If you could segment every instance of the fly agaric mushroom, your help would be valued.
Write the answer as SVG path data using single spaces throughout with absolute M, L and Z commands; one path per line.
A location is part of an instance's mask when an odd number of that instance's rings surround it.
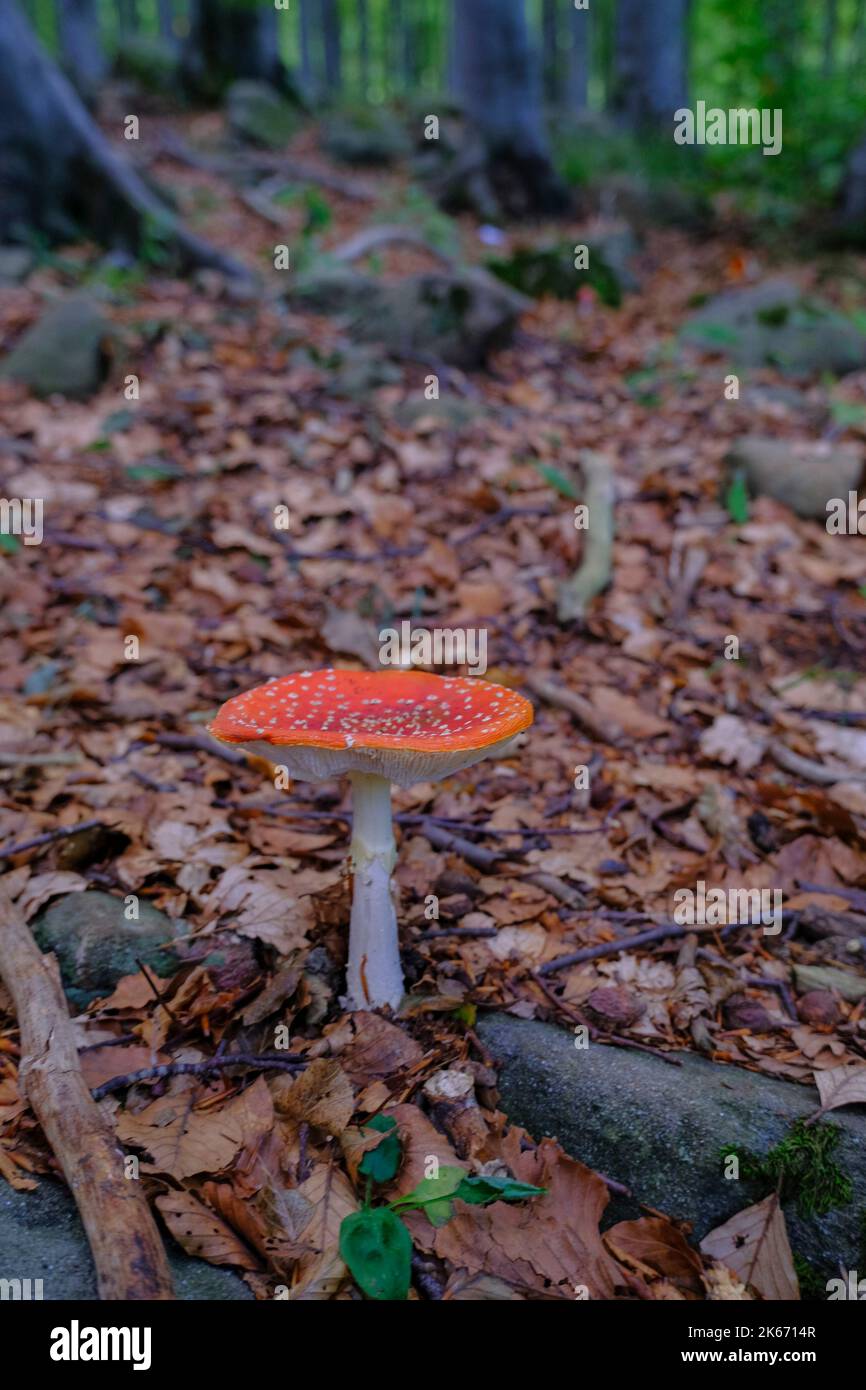
M 218 739 L 285 766 L 292 777 L 316 782 L 348 773 L 352 784 L 353 812 L 351 859 L 354 878 L 349 942 L 348 995 L 351 1008 L 398 1007 L 404 993 L 391 875 L 396 858 L 391 813 L 390 783 L 405 787 L 419 781 L 443 779 L 499 750 L 533 722 L 531 702 L 507 688 L 475 678 L 446 677 L 415 671 L 363 672 L 333 669 L 298 673 L 276 679 L 233 698 L 222 707 L 209 731 Z

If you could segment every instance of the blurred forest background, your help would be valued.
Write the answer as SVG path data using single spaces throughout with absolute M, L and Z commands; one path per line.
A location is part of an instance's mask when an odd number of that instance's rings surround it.
M 804 204 L 847 204 L 846 221 L 861 220 L 866 200 L 861 142 L 866 121 L 866 0 L 764 0 L 653 0 L 593 0 L 582 9 L 562 0 L 285 0 L 284 8 L 243 0 L 21 0 L 36 33 L 91 105 L 111 73 L 178 99 L 217 102 L 234 79 L 262 79 L 283 87 L 310 109 L 341 108 L 366 124 L 372 108 L 389 105 L 412 115 L 450 100 L 470 110 L 490 100 L 489 69 L 500 62 L 509 68 L 512 104 L 540 101 L 553 141 L 557 167 L 572 186 L 615 171 L 643 169 L 654 179 L 675 173 L 678 179 L 735 190 L 737 207 L 774 228 L 799 220 Z M 701 99 L 709 106 L 783 108 L 785 159 L 764 158 L 760 149 L 708 145 L 690 166 L 670 137 L 673 110 Z M 490 34 L 504 23 L 513 27 L 512 46 L 500 52 Z

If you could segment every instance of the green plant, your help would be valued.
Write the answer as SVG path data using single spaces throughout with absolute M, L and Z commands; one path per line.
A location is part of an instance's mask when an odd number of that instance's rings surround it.
M 734 1155 L 739 1160 L 741 1178 L 768 1186 L 778 1192 L 781 1199 L 794 1199 L 800 1215 L 806 1218 L 824 1214 L 835 1207 L 846 1205 L 852 1200 L 852 1181 L 836 1164 L 833 1155 L 841 1138 L 841 1132 L 838 1127 L 828 1123 L 810 1125 L 805 1119 L 799 1119 L 792 1125 L 788 1134 L 764 1156 L 731 1145 L 722 1150 L 722 1161 Z
M 373 1184 L 387 1184 L 395 1178 L 402 1160 L 402 1147 L 393 1117 L 377 1114 L 365 1127 L 383 1135 L 378 1145 L 364 1153 L 358 1172 L 367 1180 L 364 1207 L 343 1219 L 340 1230 L 339 1252 L 357 1285 L 369 1299 L 401 1301 L 408 1297 L 413 1246 L 411 1235 L 400 1215 L 413 1210 L 423 1212 L 434 1227 L 444 1225 L 452 1216 L 455 1199 L 471 1205 L 485 1205 L 497 1201 L 517 1202 L 541 1195 L 547 1190 L 520 1182 L 508 1176 L 469 1176 L 464 1169 L 454 1166 L 439 1166 L 435 1176 L 424 1178 L 415 1188 L 385 1204 L 373 1206 L 371 1199 Z

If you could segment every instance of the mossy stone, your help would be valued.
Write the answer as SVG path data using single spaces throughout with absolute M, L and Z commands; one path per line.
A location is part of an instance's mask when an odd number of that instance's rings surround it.
M 75 1007 L 83 1008 L 94 999 L 110 994 L 122 976 L 140 972 L 140 961 L 157 976 L 168 976 L 178 969 L 180 962 L 175 952 L 165 944 L 179 935 L 177 924 L 142 898 L 138 900 L 138 920 L 127 919 L 124 899 L 99 891 L 66 894 L 39 912 L 32 925 L 33 934 L 40 948 L 57 956 L 67 997 Z

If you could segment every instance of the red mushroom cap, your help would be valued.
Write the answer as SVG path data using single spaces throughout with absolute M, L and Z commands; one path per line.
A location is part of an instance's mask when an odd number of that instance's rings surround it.
M 209 729 L 218 739 L 264 753 L 267 747 L 341 752 L 341 758 L 327 760 L 331 774 L 317 769 L 314 776 L 334 775 L 345 770 L 370 768 L 398 781 L 414 780 L 448 772 L 476 761 L 495 746 L 502 744 L 533 723 L 533 707 L 526 698 L 507 688 L 475 678 L 448 677 L 416 671 L 359 671 L 334 669 L 299 673 L 278 678 L 227 701 Z M 364 758 L 366 749 L 398 755 L 391 757 Z

